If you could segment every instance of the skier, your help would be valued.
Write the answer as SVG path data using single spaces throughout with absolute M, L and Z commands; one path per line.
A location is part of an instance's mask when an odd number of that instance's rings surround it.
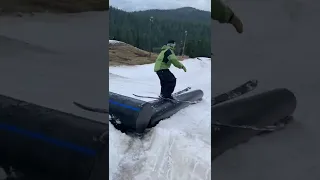
M 161 93 L 160 97 L 173 99 L 172 94 L 175 88 L 176 84 L 176 80 L 175 76 L 171 73 L 169 69 L 172 63 L 176 68 L 182 69 L 186 72 L 187 71 L 184 65 L 178 61 L 173 51 L 175 47 L 175 41 L 171 40 L 165 45 L 161 48 L 161 51 L 157 58 L 155 63 L 154 70 L 157 74 L 160 80 L 161 89 Z M 221 0 L 211 0 L 211 18 L 220 22 L 221 23 L 227 23 L 232 24 L 238 33 L 243 33 L 243 25 L 241 21 L 227 5 L 223 4 Z
M 168 43 L 161 48 L 161 51 L 157 58 L 154 66 L 154 70 L 158 76 L 160 81 L 161 88 L 161 92 L 160 96 L 161 98 L 165 98 L 174 99 L 172 95 L 176 85 L 176 77 L 171 73 L 169 69 L 172 63 L 176 68 L 182 69 L 186 72 L 187 70 L 185 66 L 181 63 L 179 61 L 175 55 L 174 53 L 174 49 L 176 44 L 174 40 L 169 40 Z
M 221 23 L 227 23 L 232 24 L 238 33 L 242 33 L 243 31 L 243 25 L 241 21 L 234 13 L 231 8 L 230 9 L 227 5 L 223 4 L 221 0 L 212 0 L 211 3 L 211 18 L 220 22 Z

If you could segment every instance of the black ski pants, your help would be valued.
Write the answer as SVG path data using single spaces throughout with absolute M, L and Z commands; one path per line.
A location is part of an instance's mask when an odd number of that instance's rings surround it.
M 175 88 L 176 84 L 176 77 L 171 73 L 169 69 L 164 69 L 156 72 L 160 80 L 161 90 L 161 95 L 166 98 L 170 98 Z

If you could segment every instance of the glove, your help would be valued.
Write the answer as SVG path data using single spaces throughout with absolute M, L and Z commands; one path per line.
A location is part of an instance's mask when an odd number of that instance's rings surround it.
M 232 24 L 238 33 L 242 33 L 243 31 L 243 25 L 240 19 L 239 19 L 234 13 L 230 19 L 229 23 Z
M 182 66 L 182 69 L 185 71 L 183 72 L 187 72 L 187 70 L 185 66 Z

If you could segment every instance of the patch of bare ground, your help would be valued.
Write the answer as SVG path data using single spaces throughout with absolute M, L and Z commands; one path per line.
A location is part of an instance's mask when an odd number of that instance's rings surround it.
M 154 63 L 156 59 L 158 54 L 145 51 L 128 44 L 124 43 L 118 43 L 116 44 L 109 44 L 109 66 L 128 65 L 138 65 Z M 188 58 L 187 56 L 178 56 L 179 60 L 182 60 Z

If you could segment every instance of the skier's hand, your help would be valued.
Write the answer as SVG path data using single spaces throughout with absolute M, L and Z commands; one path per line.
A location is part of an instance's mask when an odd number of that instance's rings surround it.
M 243 31 L 243 25 L 240 19 L 234 14 L 233 14 L 232 18 L 231 18 L 229 23 L 232 24 L 238 33 L 242 33 Z
M 187 72 L 187 70 L 185 66 L 182 66 L 182 69 L 185 71 L 183 72 Z

